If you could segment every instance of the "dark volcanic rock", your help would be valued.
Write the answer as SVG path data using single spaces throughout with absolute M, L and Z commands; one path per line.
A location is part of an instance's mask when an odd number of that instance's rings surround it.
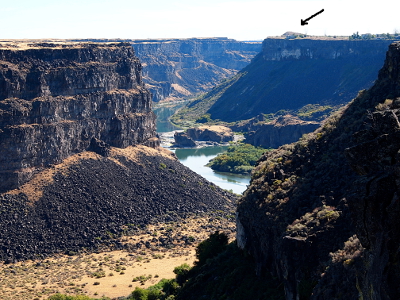
M 93 137 L 91 140 L 90 145 L 88 149 L 90 151 L 92 151 L 105 157 L 109 156 L 111 147 L 109 145 L 102 141 Z
M 155 116 L 152 110 L 150 93 L 144 86 L 141 75 L 141 66 L 130 44 L 100 44 L 78 43 L 36 44 L 32 43 L 15 48 L 0 48 L 0 191 L 16 188 L 25 182 L 40 169 L 61 161 L 71 155 L 88 149 L 92 138 L 99 139 L 112 146 L 123 148 L 133 144 L 145 143 L 157 146 L 157 142 L 151 141 L 155 136 Z
M 277 148 L 282 145 L 292 143 L 297 141 L 301 137 L 305 134 L 312 132 L 320 126 L 320 123 L 316 122 L 311 122 L 303 121 L 294 116 L 290 115 L 287 115 L 280 117 L 273 121 L 268 123 L 260 124 L 255 131 L 251 131 L 245 134 L 245 142 L 258 147 L 259 146 L 265 148 Z
M 2 230 L 0 238 L 0 260 L 28 259 L 48 255 L 52 253 L 80 250 L 84 248 L 92 252 L 102 246 L 112 246 L 115 242 L 112 237 L 118 237 L 126 224 L 145 225 L 152 221 L 174 219 L 175 214 L 182 216 L 217 210 L 233 209 L 233 199 L 230 193 L 225 192 L 181 164 L 171 155 L 159 150 L 143 146 L 137 146 L 124 149 L 112 148 L 108 157 L 101 156 L 93 152 L 85 152 L 74 155 L 60 164 L 35 175 L 32 180 L 19 189 L 0 195 L 0 226 Z
M 181 147 L 195 147 L 196 145 L 196 144 L 191 137 L 188 136 L 186 132 L 175 132 L 174 135 L 174 146 Z

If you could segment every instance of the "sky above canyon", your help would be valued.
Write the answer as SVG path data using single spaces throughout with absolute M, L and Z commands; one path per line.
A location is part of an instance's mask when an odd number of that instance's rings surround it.
M 361 0 L 268 0 L 260 1 L 188 0 L 77 0 L 0 0 L 0 39 L 73 38 L 119 38 L 126 39 L 210 37 L 225 37 L 241 40 L 261 40 L 269 36 L 279 36 L 288 30 L 312 35 L 350 35 L 356 32 L 363 33 L 389 33 L 400 32 L 400 0 L 390 0 L 369 1 Z M 300 26 L 300 20 L 305 19 L 316 13 L 324 8 L 323 13 L 310 20 L 308 25 Z

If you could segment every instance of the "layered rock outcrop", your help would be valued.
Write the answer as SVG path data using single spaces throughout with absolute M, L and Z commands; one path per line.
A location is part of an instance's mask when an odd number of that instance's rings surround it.
M 361 55 L 378 55 L 382 54 L 382 51 L 386 51 L 387 47 L 394 40 L 373 40 L 369 41 L 355 40 L 330 39 L 324 40 L 306 39 L 286 39 L 268 38 L 264 40 L 262 49 L 263 57 L 266 61 L 302 60 L 313 59 L 339 59 L 349 57 L 357 57 Z
M 257 126 L 255 131 L 250 131 L 245 134 L 245 142 L 258 147 L 269 148 L 277 148 L 285 144 L 289 144 L 295 142 L 305 134 L 312 132 L 320 126 L 320 123 L 314 122 L 303 121 L 296 117 L 291 115 L 285 115 L 270 122 L 261 124 Z
M 130 44 L 52 43 L 20 43 L 13 46 L 1 45 L 0 52 L 0 190 L 3 191 L 17 187 L 30 179 L 33 174 L 45 167 L 61 161 L 71 155 L 88 149 L 93 138 L 102 140 L 111 146 L 123 148 L 135 144 L 158 145 L 155 135 L 155 116 L 152 110 L 150 93 L 144 86 L 141 74 L 141 65 Z
M 234 135 L 231 129 L 227 127 L 215 125 L 211 126 L 204 125 L 206 126 L 201 126 L 187 129 L 185 132 L 177 132 L 174 134 L 175 146 L 182 147 L 192 147 L 196 146 L 195 141 L 201 142 L 222 143 L 226 143 L 234 140 Z
M 221 143 L 232 141 L 233 141 L 234 137 L 234 135 L 231 129 L 227 127 L 223 126 L 214 125 L 212 126 L 200 126 L 195 128 L 191 128 L 187 129 L 187 134 L 193 139 L 197 141 L 209 141 Z
M 338 113 L 327 120 L 321 128 L 294 144 L 283 146 L 274 151 L 265 153 L 258 163 L 252 177 L 251 184 L 240 201 L 237 209 L 238 245 L 252 255 L 257 263 L 256 273 L 271 272 L 280 279 L 285 288 L 286 300 L 307 299 L 398 299 L 400 295 L 399 285 L 400 275 L 398 249 L 400 242 L 398 215 L 400 208 L 398 197 L 400 190 L 398 182 L 399 169 L 398 154 L 400 150 L 399 122 L 400 80 L 400 43 L 394 43 L 389 48 L 384 65 L 374 86 L 369 91 L 363 91 L 348 105 Z
M 174 135 L 174 146 L 179 147 L 194 147 L 197 145 L 194 140 L 190 137 L 188 136 L 186 132 L 175 132 Z
M 155 131 L 155 116 L 152 110 L 150 93 L 144 86 L 141 75 L 141 65 L 130 44 L 56 43 L 14 43 L 0 46 L 0 155 L 0 261 L 12 262 L 16 260 L 41 258 L 56 253 L 68 253 L 78 251 L 97 251 L 104 248 L 122 249 L 126 247 L 118 238 L 125 232 L 134 230 L 137 226 L 144 227 L 151 222 L 177 220 L 177 216 L 185 216 L 219 210 L 231 211 L 234 199 L 232 195 L 220 189 L 178 162 L 172 153 L 159 147 Z M 140 243 L 131 247 L 141 248 Z
M 184 99 L 190 98 L 202 92 L 208 91 L 222 80 L 233 75 L 250 63 L 251 59 L 261 50 L 261 42 L 242 42 L 225 38 L 191 38 L 193 39 L 141 40 L 134 40 L 130 41 L 137 55 L 140 59 L 143 65 L 143 74 L 144 80 L 153 94 L 153 101 Z

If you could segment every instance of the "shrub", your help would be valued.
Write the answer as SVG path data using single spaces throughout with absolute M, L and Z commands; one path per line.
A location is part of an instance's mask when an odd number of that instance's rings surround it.
M 195 121 L 197 123 L 205 123 L 210 122 L 212 121 L 211 116 L 210 114 L 204 114 Z
M 185 263 L 177 267 L 172 271 L 178 276 L 176 276 L 176 280 L 179 284 L 183 284 L 186 281 L 187 277 L 188 274 L 191 268 L 190 267 L 188 264 Z
M 216 233 L 211 234 L 209 238 L 198 245 L 196 249 L 196 257 L 198 260 L 195 264 L 199 266 L 205 264 L 207 260 L 214 257 L 223 251 L 224 251 L 228 243 L 228 236 L 224 233 L 219 233 L 219 231 L 214 232 Z
M 257 161 L 261 156 L 267 149 L 256 147 L 249 144 L 241 144 L 237 145 L 233 145 L 228 147 L 226 152 L 220 154 L 216 157 L 211 160 L 207 165 L 216 171 L 236 173 L 250 173 Z

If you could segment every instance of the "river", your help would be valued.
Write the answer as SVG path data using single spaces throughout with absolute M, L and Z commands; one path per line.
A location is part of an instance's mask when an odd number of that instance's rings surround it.
M 205 166 L 210 160 L 226 150 L 227 146 L 209 146 L 211 147 L 195 148 L 169 149 L 174 152 L 182 164 L 186 166 L 198 174 L 222 188 L 233 192 L 237 194 L 242 194 L 246 189 L 250 181 L 250 176 L 244 176 L 231 173 L 221 173 L 213 171 L 211 168 Z M 177 129 L 175 126 L 168 122 L 168 118 L 180 107 L 184 105 L 184 103 L 177 107 L 171 106 L 155 106 L 154 111 L 157 116 L 157 132 L 165 134 Z
M 226 150 L 227 146 L 211 146 L 213 147 L 193 148 L 186 148 L 173 150 L 181 163 L 213 183 L 224 189 L 229 190 L 237 194 L 241 194 L 245 191 L 250 180 L 250 176 L 242 176 L 230 173 L 219 173 L 214 171 L 210 168 L 205 166 L 210 160 Z

